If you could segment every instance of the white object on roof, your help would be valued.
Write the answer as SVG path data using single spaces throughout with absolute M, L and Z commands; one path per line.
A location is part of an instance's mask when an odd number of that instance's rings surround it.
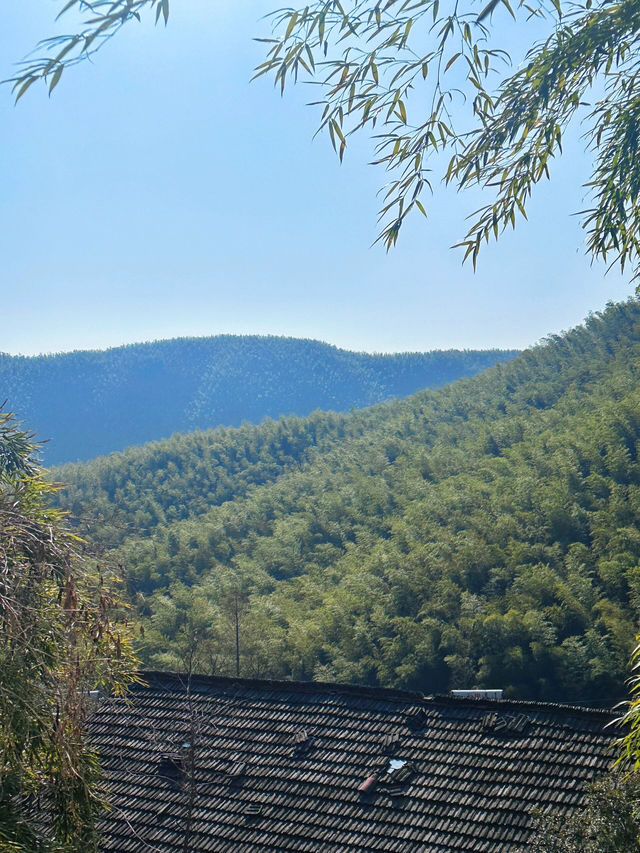
M 459 698 L 483 699 L 498 700 L 502 699 L 503 689 L 455 689 L 450 691 L 454 697 Z

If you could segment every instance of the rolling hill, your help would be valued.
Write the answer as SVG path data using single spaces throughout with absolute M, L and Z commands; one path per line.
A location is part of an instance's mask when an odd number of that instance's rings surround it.
M 245 421 L 259 424 L 264 418 L 292 414 L 305 415 L 316 409 L 343 411 L 410 394 L 424 387 L 437 387 L 462 376 L 469 376 L 518 354 L 514 351 L 456 351 L 378 355 L 349 352 L 317 341 L 292 338 L 226 335 L 206 338 L 183 338 L 114 348 L 103 351 L 78 351 L 64 354 L 29 357 L 0 354 L 0 399 L 44 440 L 44 461 L 49 465 L 93 457 L 184 431 L 225 425 L 236 426 Z
M 181 435 L 82 464 L 66 465 L 53 473 L 69 484 L 63 498 L 104 558 L 120 565 L 143 630 L 141 657 L 151 667 L 181 669 L 194 650 L 201 671 L 232 672 L 235 660 L 234 620 L 239 614 L 242 674 L 352 681 L 415 688 L 428 692 L 478 685 L 504 688 L 511 696 L 609 703 L 622 694 L 640 609 L 640 303 L 631 300 L 590 317 L 585 324 L 482 373 L 435 390 L 347 414 L 314 412 L 311 416 Z

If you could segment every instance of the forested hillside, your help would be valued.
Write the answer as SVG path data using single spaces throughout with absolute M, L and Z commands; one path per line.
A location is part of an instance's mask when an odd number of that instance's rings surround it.
M 498 362 L 515 357 L 516 351 L 455 351 L 382 355 L 349 352 L 317 341 L 290 338 L 224 335 L 215 337 L 166 340 L 99 351 L 83 351 L 36 357 L 16 357 L 0 353 L 0 400 L 22 417 L 46 444 L 43 451 L 47 465 L 85 459 L 189 430 L 225 425 L 238 426 L 244 421 L 258 423 L 265 418 L 291 414 L 305 415 L 316 409 L 343 411 L 410 394 L 424 387 L 437 387 L 463 376 L 470 376 Z
M 152 667 L 182 668 L 195 645 L 199 670 L 235 671 L 235 620 L 239 620 L 241 673 L 248 675 L 333 679 L 418 688 L 426 692 L 478 685 L 505 688 L 510 695 L 609 703 L 622 693 L 640 610 L 640 303 L 631 300 L 588 319 L 585 324 L 473 378 L 348 415 L 314 413 L 311 417 L 179 436 L 82 465 L 68 465 L 54 473 L 70 484 L 65 498 L 112 559 L 121 564 L 142 625 L 142 658 Z

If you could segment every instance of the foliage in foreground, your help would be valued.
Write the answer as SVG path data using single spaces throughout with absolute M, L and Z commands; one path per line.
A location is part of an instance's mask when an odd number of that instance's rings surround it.
M 603 88 L 588 114 L 585 136 L 595 162 L 589 186 L 593 206 L 581 213 L 589 254 L 639 269 L 640 223 L 637 206 L 639 168 L 636 155 L 638 110 L 637 67 L 640 44 L 640 14 L 636 0 L 581 0 L 565 4 L 559 0 L 520 0 L 514 9 L 507 0 L 442 4 L 437 0 L 353 0 L 316 0 L 308 5 L 274 11 L 274 38 L 266 40 L 269 54 L 257 73 L 271 75 L 282 89 L 290 78 L 308 77 L 318 84 L 323 111 L 320 128 L 327 130 L 342 159 L 349 135 L 366 129 L 376 134 L 378 162 L 391 172 L 391 181 L 385 189 L 381 238 L 388 248 L 394 244 L 407 214 L 416 209 L 426 213 L 420 200 L 433 178 L 429 165 L 448 155 L 443 178 L 460 189 L 481 185 L 495 197 L 472 215 L 473 223 L 461 245 L 475 264 L 481 246 L 526 215 L 526 207 L 536 184 L 549 177 L 555 159 L 562 153 L 563 136 L 596 86 Z M 493 15 L 520 15 L 519 26 L 542 20 L 543 37 L 533 34 L 527 58 L 511 73 L 507 45 L 496 39 Z
M 460 244 L 475 263 L 481 246 L 526 215 L 526 208 L 535 185 L 549 177 L 555 159 L 561 155 L 565 130 L 579 118 L 594 91 L 596 100 L 587 110 L 586 142 L 593 154 L 593 171 L 588 186 L 592 205 L 581 213 L 589 254 L 638 269 L 640 257 L 640 215 L 637 203 L 640 163 L 636 155 L 638 114 L 637 69 L 640 41 L 640 13 L 637 0 L 521 0 L 512 6 L 509 0 L 461 0 L 454 4 L 431 0 L 317 0 L 274 12 L 274 36 L 265 39 L 268 54 L 256 74 L 270 74 L 283 92 L 287 80 L 310 79 L 316 84 L 322 109 L 321 124 L 342 159 L 350 134 L 366 131 L 376 136 L 378 161 L 392 177 L 384 192 L 381 238 L 388 248 L 395 243 L 404 220 L 412 210 L 427 214 L 422 200 L 433 179 L 431 163 L 444 168 L 444 180 L 460 188 L 483 186 L 495 197 L 474 213 L 472 226 Z M 71 33 L 41 41 L 41 55 L 27 60 L 11 81 L 18 100 L 37 81 L 44 81 L 50 92 L 58 85 L 65 68 L 86 60 L 128 24 L 148 14 L 168 22 L 170 0 L 56 0 L 60 14 L 70 18 Z M 507 45 L 496 39 L 495 18 L 510 13 L 522 27 L 534 22 L 527 59 L 511 72 Z
M 640 776 L 636 773 L 612 772 L 587 788 L 584 808 L 567 816 L 551 812 L 537 812 L 536 817 L 536 829 L 527 849 L 528 853 L 637 853 L 640 848 Z
M 85 742 L 84 725 L 90 702 L 89 691 L 100 686 L 121 693 L 132 676 L 134 660 L 126 626 L 115 622 L 117 603 L 110 581 L 76 554 L 74 538 L 65 530 L 60 513 L 46 507 L 54 487 L 47 483 L 34 459 L 36 449 L 28 435 L 18 427 L 10 414 L 0 412 L 0 849 L 5 853 L 50 853 L 85 853 L 95 848 L 93 816 L 100 802 L 98 760 Z
M 623 711 L 618 721 L 620 725 L 626 728 L 625 734 L 620 740 L 621 753 L 620 762 L 627 766 L 632 766 L 636 772 L 640 772 L 640 634 L 636 638 L 639 644 L 635 647 L 631 656 L 631 675 L 628 681 L 630 689 L 630 700 L 621 704 Z

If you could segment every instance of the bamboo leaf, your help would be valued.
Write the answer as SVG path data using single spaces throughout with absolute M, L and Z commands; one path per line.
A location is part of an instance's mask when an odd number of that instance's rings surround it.
M 298 20 L 298 12 L 293 12 L 290 17 L 289 23 L 286 30 L 285 35 L 285 41 L 289 38 L 293 31 L 295 27 Z
M 480 23 L 492 14 L 502 0 L 490 0 L 487 4 L 481 11 L 476 19 L 476 23 Z
M 449 69 L 456 61 L 461 55 L 461 52 L 458 52 L 452 56 L 449 60 L 445 66 L 444 70 L 445 72 L 449 70 Z
M 78 3 L 78 0 L 69 0 L 62 9 L 56 16 L 55 21 L 59 20 L 66 12 Z
M 19 88 L 15 100 L 15 104 L 19 101 L 27 91 L 36 81 L 37 77 L 31 77 L 21 84 Z
M 58 84 L 62 75 L 64 69 L 64 65 L 60 65 L 54 73 L 49 86 L 49 96 Z

